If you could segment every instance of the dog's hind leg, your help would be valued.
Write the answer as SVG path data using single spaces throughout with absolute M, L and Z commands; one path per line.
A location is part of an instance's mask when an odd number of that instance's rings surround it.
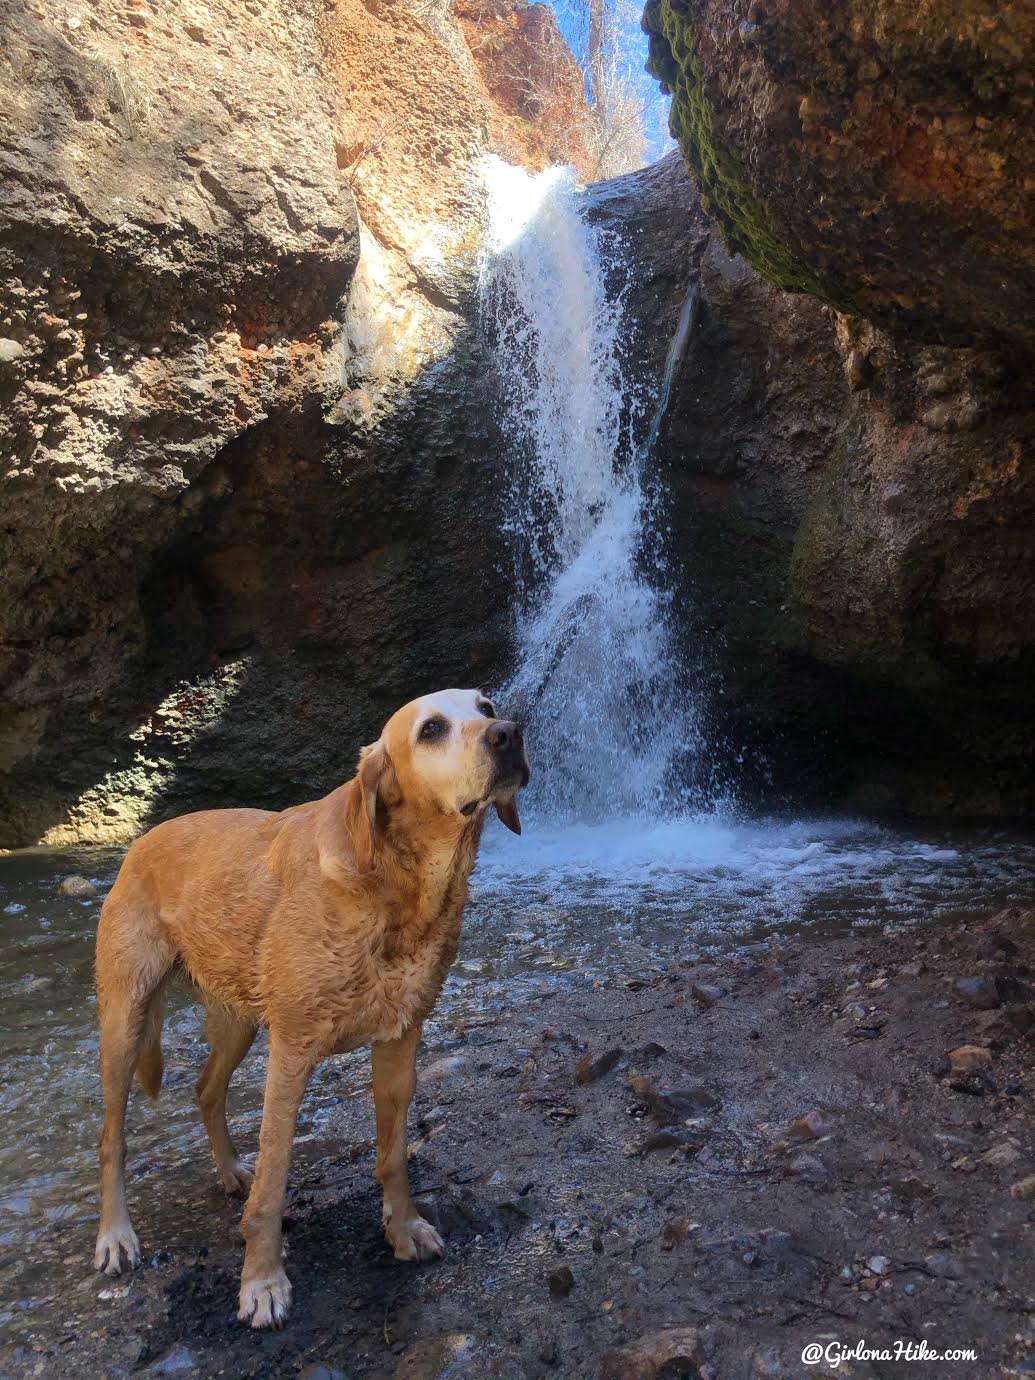
M 101 1211 L 94 1263 L 97 1268 L 113 1276 L 121 1273 L 123 1256 L 130 1268 L 139 1262 L 139 1244 L 128 1214 L 124 1185 L 126 1108 L 130 1088 L 142 1051 L 147 1048 L 141 1071 L 143 1085 L 153 1095 L 157 1094 L 161 1071 L 160 1030 L 165 984 L 177 957 L 146 897 L 123 885 L 121 874 L 102 908 L 97 937 L 97 989 L 100 1030 L 100 1066 L 105 1115 L 100 1144 Z
M 246 1197 L 253 1181 L 252 1171 L 237 1155 L 229 1134 L 226 1118 L 226 1094 L 231 1077 L 250 1049 L 258 1027 L 220 1004 L 207 1005 L 206 1035 L 210 1048 L 210 1056 L 196 1085 L 197 1098 L 217 1169 L 224 1188 L 228 1195 Z
M 121 1273 L 123 1253 L 130 1269 L 140 1261 L 139 1243 L 130 1221 L 125 1196 L 124 1173 L 126 1150 L 124 1126 L 128 1095 L 149 1023 L 149 1007 L 153 1001 L 162 1001 L 161 993 L 152 991 L 142 998 L 129 989 L 101 995 L 101 1076 L 105 1108 L 104 1124 L 100 1144 L 101 1213 L 94 1262 L 96 1268 L 110 1275 Z

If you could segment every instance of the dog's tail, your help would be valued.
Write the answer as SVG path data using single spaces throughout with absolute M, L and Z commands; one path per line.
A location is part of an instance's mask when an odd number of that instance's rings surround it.
M 147 1009 L 142 1050 L 137 1064 L 135 1076 L 142 1090 L 152 1099 L 158 1099 L 162 1083 L 164 1064 L 161 1042 L 161 1034 L 166 1008 L 165 987 L 163 983 L 153 995 Z

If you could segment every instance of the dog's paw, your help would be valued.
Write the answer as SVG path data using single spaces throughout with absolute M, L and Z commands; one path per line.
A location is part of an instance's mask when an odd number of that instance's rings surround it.
M 236 1158 L 226 1168 L 220 1169 L 220 1178 L 225 1191 L 228 1196 L 246 1199 L 250 1191 L 254 1178 L 253 1168 L 245 1161 Z
M 138 1239 L 130 1223 L 126 1221 L 98 1234 L 94 1259 L 95 1268 L 111 1276 L 118 1276 L 122 1271 L 122 1255 L 125 1254 L 127 1268 L 134 1269 L 140 1261 L 140 1249 Z
M 385 1233 L 397 1259 L 403 1261 L 422 1261 L 442 1257 L 445 1252 L 445 1245 L 438 1231 L 425 1219 L 418 1214 L 397 1221 L 389 1218 L 385 1223 Z
M 278 1328 L 282 1326 L 290 1310 L 292 1287 L 285 1273 L 282 1269 L 276 1275 L 249 1281 L 242 1281 L 239 1300 L 238 1320 L 256 1329 L 271 1327 Z

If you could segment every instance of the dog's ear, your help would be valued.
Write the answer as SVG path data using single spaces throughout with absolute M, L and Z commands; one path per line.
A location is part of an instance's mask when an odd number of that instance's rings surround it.
M 372 868 L 376 852 L 383 838 L 387 812 L 399 799 L 398 784 L 393 764 L 384 745 L 379 742 L 361 749 L 358 769 L 346 824 L 355 852 L 358 866 L 361 871 L 368 871 Z
M 515 797 L 513 796 L 506 800 L 495 802 L 495 807 L 498 817 L 505 826 L 513 832 L 520 835 L 522 831 L 521 824 Z

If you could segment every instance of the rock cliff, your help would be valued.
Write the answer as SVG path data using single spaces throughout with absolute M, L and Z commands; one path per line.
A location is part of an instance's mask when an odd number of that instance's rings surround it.
M 841 309 L 930 344 L 1035 347 L 1035 242 L 1033 212 L 1035 12 L 1026 0 L 960 0 L 952 4 L 905 4 L 892 0 L 648 0 L 644 22 L 650 36 L 651 68 L 673 96 L 671 125 L 700 187 L 705 208 L 721 227 L 727 246 L 780 286 L 808 291 Z
M 638 260 L 627 299 L 645 369 L 658 371 L 665 342 L 651 333 L 659 312 L 658 284 L 670 310 L 688 276 L 700 286 L 699 326 L 680 370 L 656 453 L 672 527 L 673 569 L 682 572 L 687 645 L 715 680 L 709 735 L 731 775 L 769 803 L 794 797 L 862 809 L 995 816 L 1031 811 L 1035 741 L 1029 690 L 1035 670 L 1035 477 L 1030 460 L 1035 421 L 1029 379 L 1002 351 L 925 345 L 839 314 L 811 295 L 783 291 L 725 248 L 677 156 L 596 190 L 604 214 L 641 227 L 633 239 Z
M 498 649 L 505 594 L 493 539 L 492 413 L 470 328 L 476 200 L 472 158 L 489 150 L 537 168 L 557 156 L 578 157 L 585 108 L 573 63 L 544 7 L 507 0 L 460 9 L 348 0 L 190 0 L 186 4 L 5 0 L 0 78 L 0 475 L 4 516 L 0 565 L 0 844 L 127 837 L 156 814 L 208 801 L 287 803 L 340 781 L 386 709 L 418 685 L 480 674 Z

